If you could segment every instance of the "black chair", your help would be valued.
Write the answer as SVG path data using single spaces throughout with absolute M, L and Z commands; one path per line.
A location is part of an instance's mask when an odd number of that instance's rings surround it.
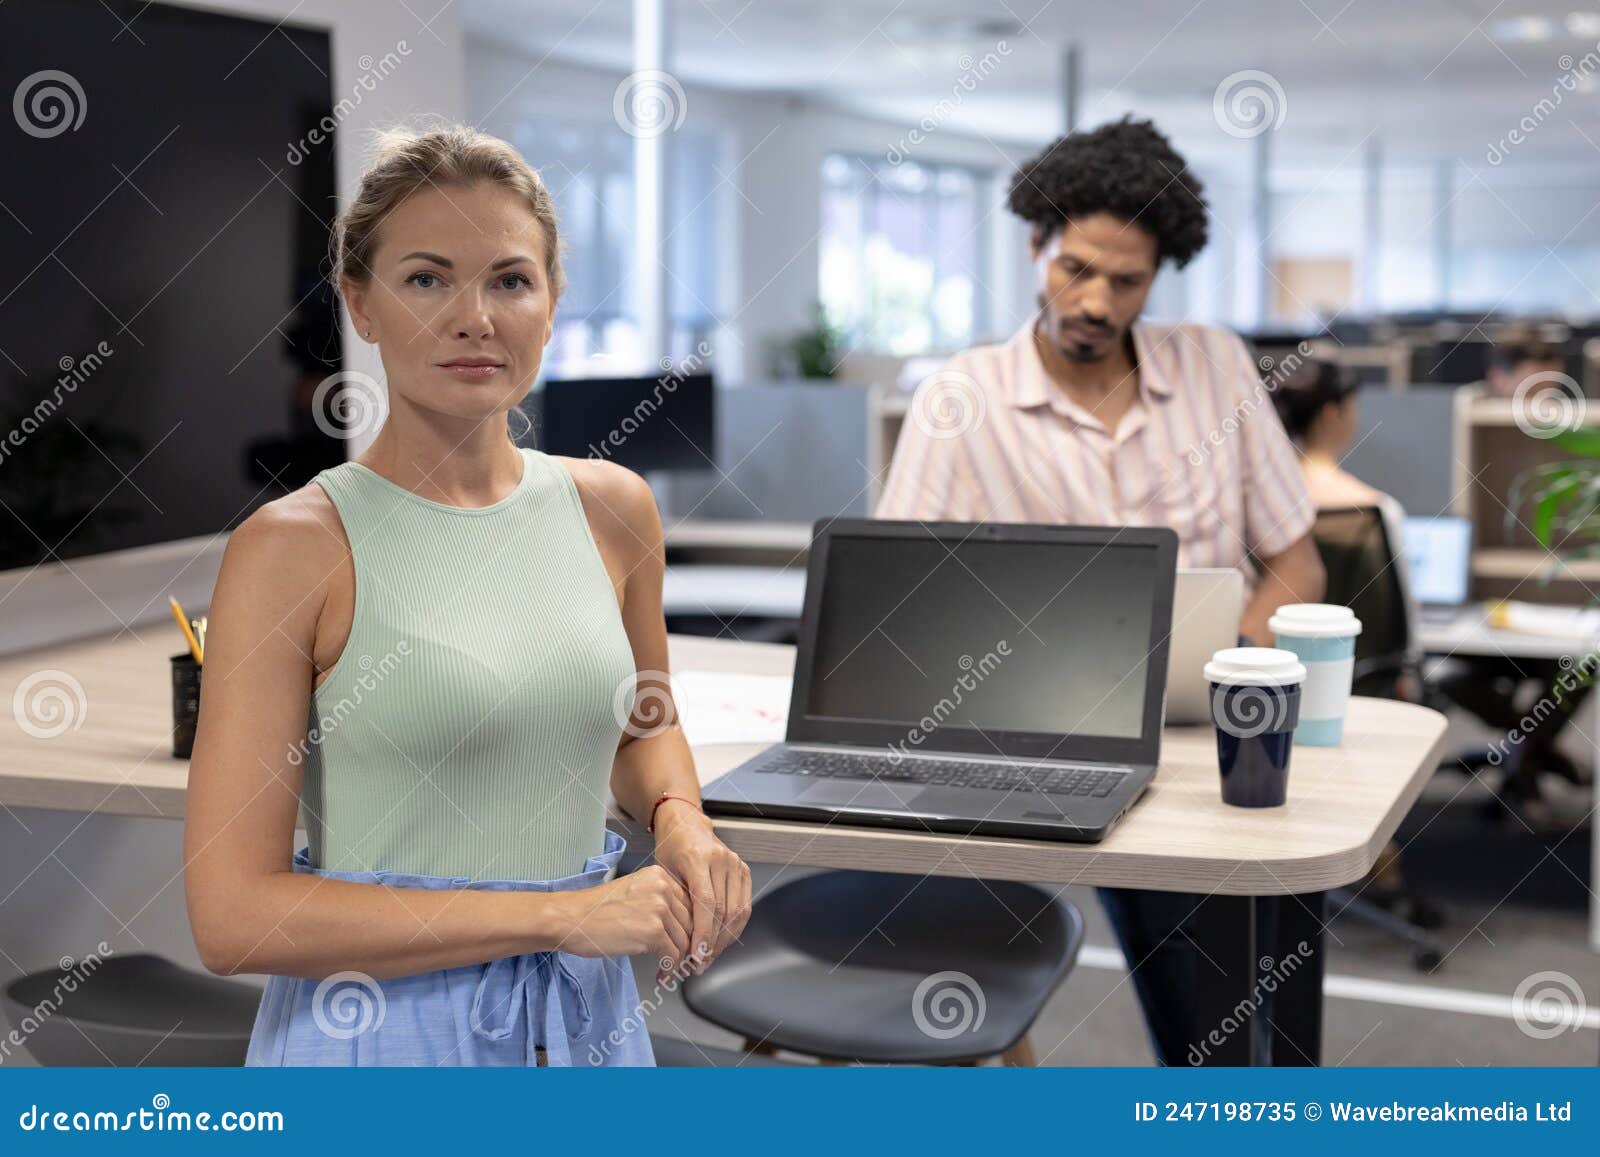
M 1356 640 L 1353 694 L 1400 699 L 1398 692 L 1407 680 L 1420 688 L 1421 668 L 1412 656 L 1413 630 L 1403 591 L 1394 545 L 1390 543 L 1380 510 L 1373 505 L 1318 510 L 1312 533 L 1327 575 L 1326 602 L 1350 607 L 1363 626 Z
M 1036 1063 L 1027 1034 L 1044 1005 L 1075 963 L 1085 934 L 1082 916 L 1071 903 L 1033 886 L 1009 882 L 831 870 L 787 884 L 756 903 L 740 943 L 726 951 L 714 969 L 685 981 L 682 995 L 693 1013 L 746 1039 L 746 1050 L 763 1055 L 786 1049 L 832 1063 L 969 1065 L 999 1055 L 1008 1066 Z
M 657 1067 L 796 1067 L 772 1057 L 700 1044 L 679 1038 L 662 1035 L 650 1037 Z
M 1381 512 L 1375 505 L 1318 510 L 1313 535 L 1327 575 L 1326 602 L 1350 607 L 1363 626 L 1356 642 L 1352 688 L 1353 694 L 1410 700 L 1436 707 L 1412 648 L 1413 629 L 1401 581 L 1394 544 L 1390 543 Z M 1331 908 L 1386 931 L 1412 947 L 1414 964 L 1420 971 L 1431 972 L 1443 961 L 1443 947 L 1427 931 L 1443 923 L 1437 907 L 1406 888 L 1400 876 L 1398 847 L 1391 841 L 1380 854 L 1377 866 L 1359 890 L 1337 889 L 1330 894 Z
M 85 961 L 69 969 L 52 969 L 26 974 L 11 981 L 5 988 L 5 1013 L 13 1030 L 24 1036 L 28 1053 L 43 1066 L 242 1066 L 262 992 L 254 986 L 189 970 L 153 954 L 135 954 L 100 958 L 91 970 Z

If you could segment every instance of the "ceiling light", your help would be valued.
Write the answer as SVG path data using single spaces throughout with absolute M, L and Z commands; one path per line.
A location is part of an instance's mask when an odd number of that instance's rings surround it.
M 1600 13 L 1592 12 L 1573 12 L 1566 19 L 1566 29 L 1571 36 L 1586 39 L 1600 38 Z
M 1547 17 L 1529 15 L 1503 18 L 1489 22 L 1490 35 L 1503 42 L 1518 43 L 1547 41 L 1554 38 L 1557 26 Z
M 1015 19 L 978 17 L 946 19 L 933 19 L 909 15 L 892 18 L 884 23 L 885 34 L 893 41 L 932 43 L 963 43 L 994 40 L 1017 35 L 1024 31 L 1024 26 Z

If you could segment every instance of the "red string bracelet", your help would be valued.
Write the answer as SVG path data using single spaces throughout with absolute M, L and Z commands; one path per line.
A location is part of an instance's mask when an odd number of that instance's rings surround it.
M 700 805 L 694 801 L 687 798 L 666 793 L 662 793 L 655 801 L 652 807 L 646 832 L 653 835 L 656 812 L 662 804 L 670 800 L 675 800 L 686 803 L 700 812 Z

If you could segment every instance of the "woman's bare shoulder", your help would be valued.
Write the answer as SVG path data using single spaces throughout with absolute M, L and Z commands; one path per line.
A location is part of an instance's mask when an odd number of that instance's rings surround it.
M 248 578 L 269 578 L 278 585 L 298 588 L 301 595 L 323 585 L 348 557 L 349 545 L 335 505 L 320 485 L 309 483 L 255 509 L 230 535 L 223 567 L 231 563 Z
M 625 544 L 631 541 L 633 554 L 659 543 L 662 533 L 659 513 L 653 494 L 644 478 L 634 471 L 615 463 L 599 459 L 552 456 L 552 461 L 567 469 L 575 484 L 591 527 L 597 537 L 604 535 Z
M 1349 506 L 1379 505 L 1384 497 L 1382 493 L 1344 470 L 1336 468 L 1307 470 L 1307 482 L 1314 504 L 1320 508 L 1331 508 Z

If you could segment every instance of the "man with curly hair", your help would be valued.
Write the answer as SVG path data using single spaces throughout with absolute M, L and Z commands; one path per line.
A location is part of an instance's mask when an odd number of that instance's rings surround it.
M 1038 309 L 1008 341 L 962 352 L 919 386 L 900 436 L 876 517 L 902 519 L 1170 526 L 1179 534 L 1181 567 L 1238 567 L 1249 592 L 1239 629 L 1246 641 L 1270 646 L 1268 619 L 1279 605 L 1320 599 L 1326 578 L 1310 534 L 1315 512 L 1295 456 L 1249 351 L 1237 336 L 1219 327 L 1194 324 L 1156 325 L 1139 320 L 1161 264 L 1186 265 L 1206 244 L 1209 220 L 1200 182 L 1151 122 L 1127 119 L 1062 137 L 1021 167 L 1011 183 L 1008 207 L 1030 226 L 1029 255 L 1036 273 Z M 1159 1060 L 1183 1064 L 1192 1038 L 1198 958 L 1188 934 L 1200 896 L 1104 888 L 1100 891 L 1128 959 Z M 1275 911 L 1263 900 L 1259 927 L 1269 944 Z M 1253 1027 L 1267 1042 L 1266 1015 Z

